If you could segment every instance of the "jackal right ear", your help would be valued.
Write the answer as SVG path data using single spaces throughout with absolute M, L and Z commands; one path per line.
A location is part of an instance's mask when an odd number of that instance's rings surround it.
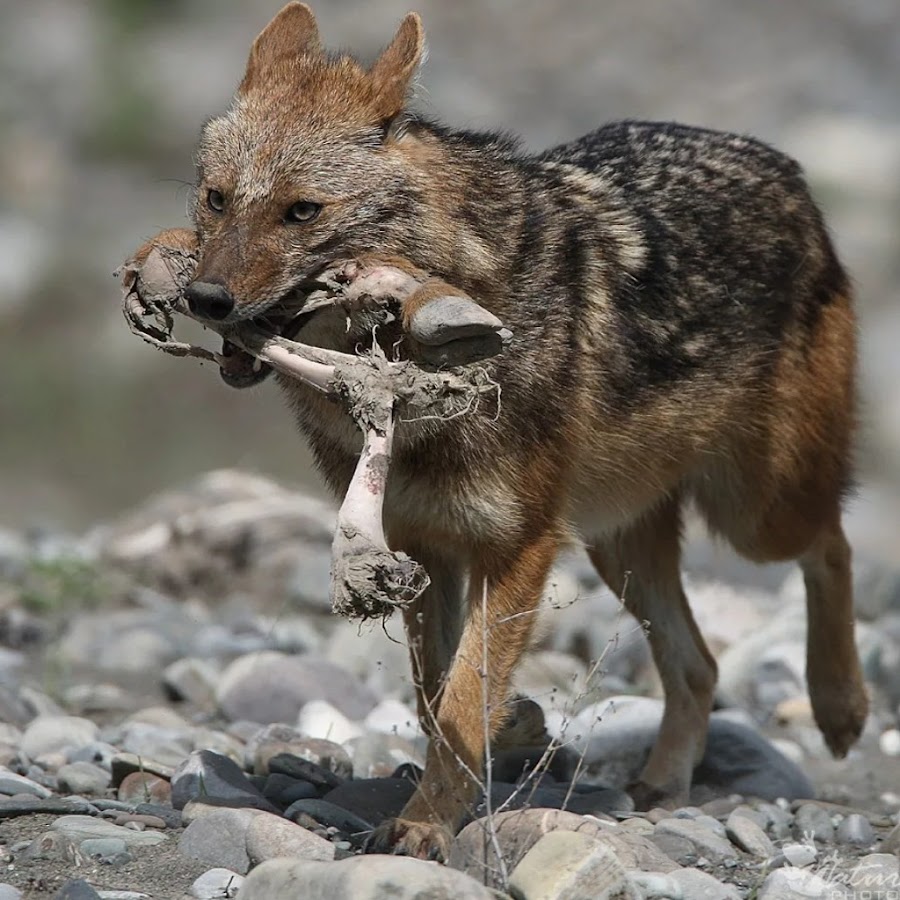
M 404 18 L 392 42 L 383 52 L 372 66 L 369 74 L 375 88 L 377 114 L 382 121 L 389 122 L 402 112 L 414 77 L 425 54 L 425 34 L 421 19 L 418 14 L 411 12 Z
M 293 0 L 281 9 L 257 37 L 252 45 L 241 89 L 245 88 L 260 74 L 277 62 L 306 55 L 315 55 L 322 52 L 318 29 L 313 13 L 309 6 Z

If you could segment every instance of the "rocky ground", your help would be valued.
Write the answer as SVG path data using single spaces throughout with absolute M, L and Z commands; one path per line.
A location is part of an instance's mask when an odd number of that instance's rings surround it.
M 527 763 L 537 752 L 496 754 L 489 791 L 455 841 L 449 865 L 358 854 L 371 827 L 399 810 L 412 790 L 423 759 L 400 623 L 361 627 L 333 617 L 327 603 L 331 507 L 255 476 L 218 471 L 84 535 L 0 533 L 0 898 L 318 898 L 652 898 L 895 898 L 900 895 L 900 729 L 900 577 L 887 567 L 858 563 L 859 642 L 873 698 L 873 714 L 859 746 L 842 763 L 831 760 L 811 719 L 803 680 L 805 630 L 802 591 L 794 574 L 773 591 L 695 577 L 688 586 L 696 615 L 719 661 L 721 686 L 706 755 L 696 772 L 692 807 L 636 814 L 622 788 L 640 769 L 658 725 L 661 703 L 644 636 L 578 555 L 561 561 L 548 588 L 540 635 L 518 676 L 518 691 L 531 698 L 560 747 L 542 772 Z

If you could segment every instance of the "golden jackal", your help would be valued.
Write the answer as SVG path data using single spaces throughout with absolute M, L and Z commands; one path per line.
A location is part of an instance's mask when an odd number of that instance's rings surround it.
M 334 260 L 364 255 L 402 260 L 435 276 L 405 304 L 403 321 L 377 330 L 379 343 L 415 354 L 409 318 L 456 286 L 497 315 L 515 334 L 505 353 L 484 363 L 500 388 L 498 401 L 451 420 L 400 423 L 384 508 L 388 540 L 426 565 L 432 585 L 405 615 L 423 725 L 432 738 L 423 779 L 401 816 L 378 827 L 369 844 L 373 849 L 441 859 L 475 792 L 484 761 L 483 687 L 487 687 L 491 731 L 503 730 L 511 675 L 527 643 L 546 577 L 562 543 L 578 536 L 605 581 L 639 620 L 645 620 L 667 698 L 659 737 L 633 794 L 638 804 L 683 802 L 704 747 L 717 669 L 693 620 L 679 575 L 681 507 L 692 500 L 713 530 L 752 561 L 798 559 L 806 581 L 809 624 L 808 680 L 815 717 L 833 753 L 843 755 L 860 734 L 868 707 L 854 642 L 849 548 L 841 528 L 841 502 L 850 485 L 855 409 L 855 326 L 850 287 L 796 162 L 754 139 L 674 124 L 629 121 L 608 125 L 569 144 L 532 156 L 507 136 L 452 129 L 409 112 L 408 95 L 424 50 L 421 20 L 411 13 L 373 66 L 323 49 L 310 8 L 294 1 L 258 35 L 231 108 L 205 125 L 199 147 L 195 224 L 201 262 L 185 294 L 195 314 L 223 324 L 251 318 L 307 343 L 353 352 L 372 337 L 366 323 L 348 328 L 341 312 L 322 311 L 302 323 L 282 316 L 283 300 L 299 283 Z M 362 444 L 359 432 L 339 406 L 298 382 L 281 380 L 330 488 L 343 495 Z M 231 348 L 225 379 L 239 387 L 262 379 L 242 353 Z

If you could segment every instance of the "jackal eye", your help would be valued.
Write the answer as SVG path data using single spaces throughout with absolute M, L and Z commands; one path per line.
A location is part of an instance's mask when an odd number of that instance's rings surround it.
M 322 208 L 321 204 L 310 201 L 300 201 L 290 206 L 285 214 L 285 221 L 289 223 L 306 223 L 310 222 L 316 218 Z
M 223 194 L 219 191 L 211 188 L 207 193 L 207 206 L 213 211 L 219 213 L 223 212 L 225 204 L 225 199 Z

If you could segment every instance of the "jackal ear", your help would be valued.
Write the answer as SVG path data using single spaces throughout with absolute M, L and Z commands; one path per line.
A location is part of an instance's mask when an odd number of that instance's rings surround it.
M 423 59 L 425 52 L 425 35 L 421 18 L 417 13 L 411 12 L 402 21 L 393 40 L 371 67 L 370 74 L 375 90 L 377 113 L 382 121 L 389 121 L 401 113 L 405 105 L 412 81 Z
M 246 87 L 257 75 L 279 61 L 307 55 L 315 55 L 322 52 L 318 29 L 313 13 L 309 6 L 293 0 L 280 10 L 257 37 L 252 45 L 242 86 Z

